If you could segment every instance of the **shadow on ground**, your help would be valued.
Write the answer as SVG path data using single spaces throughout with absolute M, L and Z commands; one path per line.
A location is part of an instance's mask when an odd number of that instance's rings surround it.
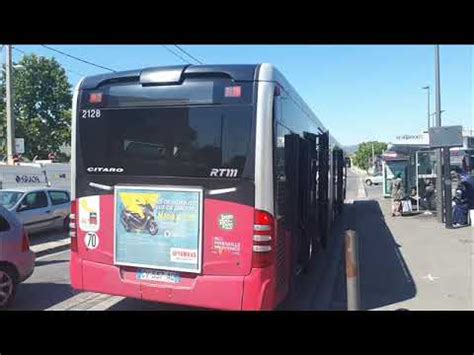
M 70 298 L 77 294 L 71 287 L 69 284 L 55 283 L 23 283 L 18 286 L 17 294 L 12 307 L 13 310 L 43 310 L 53 306 Z
M 110 311 L 121 311 L 125 310 L 136 311 L 201 311 L 205 309 L 169 304 L 153 302 L 145 301 L 137 299 L 130 298 L 126 298 L 106 310 Z
M 362 309 L 367 310 L 389 305 L 413 298 L 416 294 L 416 284 L 400 251 L 401 246 L 397 244 L 385 221 L 383 213 L 378 202 L 373 200 L 354 201 L 354 214 L 351 219 L 350 225 L 352 229 L 356 231 L 359 239 L 360 288 Z M 332 309 L 339 310 L 347 309 L 347 304 L 345 274 L 345 259 L 341 258 L 333 300 Z
M 29 234 L 30 245 L 35 246 L 40 244 L 49 242 L 54 241 L 63 240 L 69 238 L 68 234 L 66 232 L 59 230 L 49 230 L 51 231 L 47 231 L 34 233 Z

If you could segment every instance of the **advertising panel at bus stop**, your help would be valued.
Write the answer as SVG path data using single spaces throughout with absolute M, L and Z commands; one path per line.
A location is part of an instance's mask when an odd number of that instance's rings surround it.
M 197 273 L 201 271 L 202 214 L 202 189 L 174 187 L 141 187 L 117 186 L 115 190 L 115 263 L 119 265 L 135 266 L 157 270 L 178 271 Z

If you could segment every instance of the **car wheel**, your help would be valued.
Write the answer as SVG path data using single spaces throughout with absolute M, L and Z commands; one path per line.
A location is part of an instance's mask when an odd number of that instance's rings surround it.
M 16 279 L 16 275 L 14 271 L 11 267 L 0 266 L 0 309 L 6 309 L 12 303 L 16 293 L 17 284 Z
M 367 186 L 371 186 L 372 185 L 372 181 L 369 179 L 368 178 L 365 182 Z

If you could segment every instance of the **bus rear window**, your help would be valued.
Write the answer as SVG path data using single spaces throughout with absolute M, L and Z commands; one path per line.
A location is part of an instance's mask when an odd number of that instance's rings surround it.
M 229 79 L 188 79 L 178 85 L 152 86 L 143 86 L 136 82 L 108 85 L 102 86 L 96 90 L 83 90 L 81 108 L 105 108 L 166 106 L 177 105 L 242 104 L 250 104 L 253 99 L 253 82 L 233 82 Z
M 231 177 L 241 176 L 250 151 L 250 144 L 253 109 L 251 105 L 213 105 L 209 106 L 191 106 L 102 109 L 99 119 L 79 119 L 80 150 L 85 168 L 96 167 L 108 167 L 123 168 L 123 174 L 130 175 L 182 176 L 199 177 L 211 176 L 212 170 L 226 168 L 238 172 Z M 93 174 L 97 172 L 89 168 L 88 173 Z

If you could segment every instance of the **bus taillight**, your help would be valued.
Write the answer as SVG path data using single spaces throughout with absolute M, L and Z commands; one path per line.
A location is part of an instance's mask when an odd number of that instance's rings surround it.
M 254 218 L 253 239 L 253 247 L 252 266 L 258 268 L 266 267 L 272 264 L 273 260 L 274 238 L 274 218 L 270 213 L 259 210 L 255 210 Z
M 72 252 L 77 252 L 78 250 L 77 240 L 76 229 L 76 201 L 74 200 L 72 201 L 71 202 L 71 212 L 69 216 L 70 225 L 69 226 L 69 235 L 71 240 L 70 243 L 70 247 Z

